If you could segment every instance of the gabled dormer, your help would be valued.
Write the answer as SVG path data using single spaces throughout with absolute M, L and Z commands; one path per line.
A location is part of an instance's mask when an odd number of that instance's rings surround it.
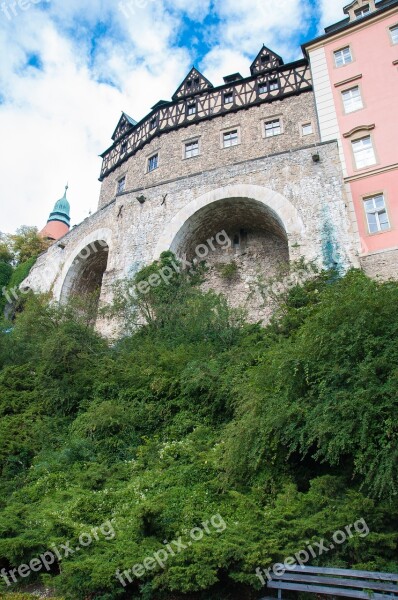
M 120 118 L 117 126 L 112 136 L 112 140 L 116 141 L 122 137 L 126 132 L 134 127 L 138 123 L 126 114 L 127 113 L 122 112 L 122 116 Z
M 180 99 L 184 97 L 190 96 L 210 89 L 214 87 L 212 83 L 205 77 L 194 67 L 193 67 L 190 72 L 176 91 L 172 98 L 174 101 Z
M 256 58 L 250 67 L 251 73 L 254 76 L 268 70 L 273 69 L 284 64 L 283 59 L 264 45 L 260 51 Z
M 375 0 L 355 0 L 343 8 L 344 12 L 349 17 L 350 23 L 364 17 L 376 10 L 375 4 Z

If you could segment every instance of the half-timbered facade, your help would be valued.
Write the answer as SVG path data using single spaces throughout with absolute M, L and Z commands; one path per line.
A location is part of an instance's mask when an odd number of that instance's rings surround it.
M 285 65 L 280 57 L 264 46 L 251 66 L 251 76 L 234 81 L 215 88 L 197 69 L 193 68 L 176 91 L 171 102 L 161 102 L 139 123 L 126 126 L 122 134 L 115 137 L 113 145 L 102 154 L 103 162 L 100 178 L 101 181 L 143 147 L 156 137 L 174 130 L 239 111 L 313 90 L 308 62 L 303 60 Z M 124 114 L 121 119 L 127 124 Z M 121 122 L 116 130 L 120 132 Z

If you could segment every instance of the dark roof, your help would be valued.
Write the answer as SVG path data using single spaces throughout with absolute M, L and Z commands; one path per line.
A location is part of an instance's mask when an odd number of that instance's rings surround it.
M 138 122 L 129 116 L 129 115 L 124 112 L 123 113 L 123 114 L 131 125 L 135 126 L 137 123 Z
M 124 133 L 124 129 L 123 125 L 125 124 L 130 128 L 134 127 L 138 123 L 123 111 L 122 114 L 119 120 L 115 130 L 112 136 L 113 141 L 114 140 L 119 137 L 120 137 L 120 133 Z
M 155 110 L 159 108 L 164 105 L 169 103 L 169 101 L 163 100 L 159 100 L 152 108 L 151 110 Z
M 201 92 L 205 89 L 212 89 L 214 86 L 194 65 L 188 74 L 172 96 L 172 100 L 175 101 L 183 97 L 190 96 Z M 193 86 L 189 86 L 188 82 L 192 83 L 192 80 L 196 80 Z
M 311 45 L 315 42 L 320 41 L 327 38 L 334 33 L 348 29 L 358 24 L 358 20 L 352 22 L 348 17 L 336 23 L 325 28 L 325 34 L 311 40 L 302 45 L 303 51 L 306 56 L 306 48 Z M 375 4 L 376 10 L 361 18 L 360 21 L 363 22 L 370 21 L 374 16 L 395 6 L 398 6 L 398 0 L 381 0 Z
M 236 73 L 234 74 L 233 74 L 223 77 L 224 82 L 227 83 L 231 83 L 243 79 L 242 75 L 240 73 Z

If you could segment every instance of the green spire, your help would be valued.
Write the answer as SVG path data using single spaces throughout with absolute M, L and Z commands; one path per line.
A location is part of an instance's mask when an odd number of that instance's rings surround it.
M 49 217 L 48 222 L 55 221 L 59 221 L 65 223 L 69 228 L 70 224 L 70 205 L 66 197 L 66 195 L 68 188 L 68 183 L 65 188 L 64 196 L 59 200 L 55 204 L 54 208 Z

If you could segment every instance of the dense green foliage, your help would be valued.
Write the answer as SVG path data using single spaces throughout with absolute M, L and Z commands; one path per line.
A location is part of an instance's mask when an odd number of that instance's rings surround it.
M 13 273 L 13 269 L 10 263 L 4 262 L 0 260 L 0 314 L 3 313 L 6 302 L 6 298 L 4 292 L 8 286 Z
M 147 316 L 148 325 L 116 343 L 109 344 L 94 332 L 81 308 L 49 306 L 45 298 L 32 297 L 17 318 L 12 332 L 0 335 L 0 569 L 26 563 L 49 549 L 52 543 L 77 545 L 79 535 L 112 519 L 115 535 L 111 540 L 101 536 L 88 547 L 35 577 L 54 587 L 69 600 L 155 600 L 248 600 L 264 596 L 255 568 L 266 567 L 355 522 L 364 518 L 370 530 L 368 537 L 355 536 L 311 563 L 381 570 L 398 571 L 397 457 L 398 284 L 377 284 L 354 270 L 341 279 L 322 273 L 304 286 L 291 289 L 274 322 L 267 328 L 245 324 L 240 314 L 229 309 L 224 299 L 212 293 L 202 294 L 196 285 L 201 276 L 175 273 L 168 284 L 161 283 L 132 302 Z M 127 570 L 164 547 L 165 540 L 189 539 L 189 531 L 219 513 L 227 528 L 210 532 L 159 567 L 134 578 L 125 590 L 114 576 L 117 569 Z M 160 262 L 137 274 L 134 284 L 144 281 L 173 258 L 166 254 Z M 128 317 L 129 306 L 118 301 L 117 312 Z
M 34 257 L 36 257 L 47 249 L 52 242 L 40 236 L 37 227 L 31 226 L 22 226 L 17 229 L 16 233 L 7 235 L 2 234 L 0 241 L 0 256 L 3 247 L 3 251 L 8 251 L 8 254 L 11 255 L 13 262 L 19 264 L 23 263 Z
M 23 303 L 23 296 L 19 290 L 19 286 L 28 275 L 31 269 L 35 263 L 39 254 L 45 251 L 50 246 L 50 241 L 44 239 L 40 236 L 36 227 L 22 226 L 13 234 L 7 235 L 0 232 L 0 316 L 4 315 L 5 309 L 9 317 L 18 311 Z
M 0 592 L 0 600 L 33 600 L 39 596 L 35 595 L 37 596 L 32 596 L 31 594 L 25 593 L 4 593 Z M 59 598 L 54 598 L 54 600 L 63 600 L 62 598 L 58 597 Z
M 14 270 L 10 279 L 9 283 L 9 287 L 12 288 L 18 289 L 19 286 L 29 274 L 29 273 L 38 258 L 34 256 L 17 265 Z

